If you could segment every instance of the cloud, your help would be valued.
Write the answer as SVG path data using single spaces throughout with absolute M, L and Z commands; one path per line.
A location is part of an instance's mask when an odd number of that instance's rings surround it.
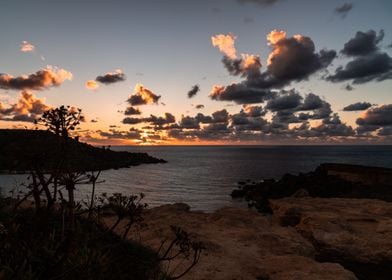
M 374 30 L 370 30 L 366 32 L 358 31 L 355 36 L 355 37 L 351 39 L 346 43 L 345 42 L 344 48 L 340 52 L 348 56 L 362 56 L 370 54 L 375 52 L 379 50 L 378 44 L 383 40 L 384 36 L 384 31 L 380 30 L 378 35 Z
M 0 119 L 10 121 L 19 121 L 32 122 L 40 115 L 52 107 L 45 104 L 45 99 L 37 98 L 32 92 L 25 90 L 21 92 L 18 102 L 6 108 L 0 103 Z
M 371 107 L 372 105 L 371 103 L 367 102 L 359 102 L 351 104 L 343 108 L 343 111 L 362 111 L 367 109 Z
M 262 7 L 268 7 L 273 5 L 279 2 L 283 2 L 285 0 L 238 0 L 236 1 L 242 4 L 244 4 L 251 3 L 259 5 Z
M 98 82 L 108 85 L 108 84 L 112 84 L 118 82 L 124 81 L 126 80 L 126 76 L 125 75 L 122 71 L 121 69 L 118 69 L 113 72 L 106 73 L 106 74 L 101 76 L 97 76 L 95 80 Z
M 267 60 L 267 69 L 261 73 L 261 64 L 259 56 L 250 54 L 242 54 L 240 59 L 233 55 L 229 56 L 226 51 L 222 61 L 225 67 L 231 75 L 245 77 L 243 81 L 226 86 L 218 85 L 213 86 L 210 95 L 210 99 L 221 101 L 232 101 L 238 104 L 262 103 L 276 96 L 276 90 L 288 85 L 293 82 L 297 81 L 307 80 L 309 76 L 329 66 L 332 61 L 336 56 L 336 51 L 332 50 L 323 50 L 316 52 L 314 43 L 311 38 L 301 35 L 295 35 L 289 38 L 284 31 L 273 30 L 267 36 L 267 40 L 271 50 Z
M 134 118 L 130 117 L 124 118 L 122 122 L 125 124 L 134 124 L 147 123 L 151 123 L 152 125 L 161 126 L 167 124 L 175 123 L 175 116 L 170 113 L 164 113 L 166 114 L 162 117 L 158 117 L 154 115 L 150 115 L 150 117 L 140 118 Z
M 352 80 L 353 84 L 359 84 L 366 83 L 372 81 L 383 81 L 392 78 L 392 58 L 386 53 L 381 53 L 377 52 L 366 56 L 359 57 L 347 63 L 346 67 L 338 67 L 333 75 L 326 76 L 326 80 L 334 82 L 341 82 L 349 80 Z
M 244 111 L 247 116 L 252 117 L 257 117 L 264 116 L 266 113 L 262 106 L 253 106 L 247 105 L 244 107 Z
M 213 113 L 212 114 L 212 123 L 227 123 L 229 118 L 229 114 L 226 109 L 221 109 L 223 110 L 219 110 Z
M 367 125 L 368 126 L 378 126 L 376 127 L 385 126 L 392 126 L 392 104 L 386 104 L 388 105 L 383 105 L 376 107 L 368 109 L 364 114 L 364 115 L 356 120 L 356 123 L 361 126 Z
M 141 139 L 141 131 L 140 131 L 136 129 L 131 129 L 128 131 L 112 129 L 111 129 L 107 132 L 108 131 L 104 131 L 98 130 L 99 135 L 106 138 L 107 139 Z
M 141 113 L 141 111 L 137 108 L 130 106 L 128 106 L 125 111 L 124 114 L 125 115 L 140 115 Z
M 218 48 L 224 55 L 232 59 L 234 59 L 237 57 L 236 53 L 235 44 L 236 36 L 232 35 L 234 34 L 228 33 L 230 34 L 219 34 L 211 37 L 211 41 L 213 46 Z
M 311 136 L 316 137 L 326 137 L 343 136 L 354 136 L 355 132 L 353 128 L 341 122 L 340 117 L 336 114 L 335 114 L 330 118 L 322 120 L 324 121 L 320 125 L 310 129 L 310 133 L 315 133 Z
M 99 84 L 94 80 L 88 80 L 85 85 L 86 88 L 90 90 L 95 90 L 99 88 Z
M 291 93 L 286 94 L 282 94 L 276 98 L 271 100 L 267 103 L 266 108 L 272 111 L 280 111 L 284 110 L 297 108 L 301 103 L 302 97 L 297 93 L 293 91 L 289 92 Z
M 200 89 L 199 85 L 194 85 L 188 93 L 187 96 L 188 94 L 188 98 L 191 98 L 197 94 L 200 90 Z
M 238 104 L 244 104 L 261 103 L 267 100 L 272 98 L 275 94 L 275 93 L 267 89 L 259 89 L 256 87 L 249 87 L 243 83 L 233 84 L 226 86 L 215 85 L 212 89 L 210 95 L 209 95 L 211 99 L 219 101 L 232 101 Z
M 372 81 L 383 81 L 392 78 L 392 58 L 387 53 L 381 52 L 379 50 L 378 44 L 384 39 L 384 31 L 380 30 L 378 36 L 374 30 L 370 30 L 366 32 L 358 31 L 355 36 L 346 43 L 341 51 L 345 55 L 354 57 L 354 59 L 348 62 L 345 66 L 341 66 L 336 69 L 334 74 L 325 77 L 326 80 L 334 82 L 340 82 L 352 80 L 353 84 L 360 84 Z
M 256 55 L 246 54 L 241 54 L 241 58 L 236 59 L 232 59 L 226 56 L 222 57 L 222 62 L 227 70 L 230 74 L 236 76 L 240 75 L 243 77 L 250 77 L 250 78 L 259 76 L 260 74 L 260 70 L 261 66 L 260 57 Z
M 193 117 L 187 116 L 182 116 L 182 117 L 179 123 L 179 127 L 183 129 L 199 129 L 200 127 L 199 123 L 201 122 L 197 119 Z
M 35 46 L 31 43 L 27 41 L 22 41 L 21 45 L 20 46 L 20 51 L 23 52 L 33 52 L 35 50 Z
M 60 86 L 64 81 L 68 80 L 72 80 L 72 73 L 66 70 L 49 66 L 47 69 L 40 70 L 33 74 L 26 76 L 13 77 L 12 75 L 6 74 L 0 74 L 0 88 L 4 89 L 21 90 L 40 90 L 47 89 L 53 87 Z
M 354 86 L 353 88 L 350 84 L 347 84 L 344 88 L 345 90 L 350 91 L 354 90 Z
M 344 19 L 352 9 L 353 7 L 353 3 L 343 3 L 342 5 L 335 8 L 334 11 L 334 12 L 342 18 Z
M 124 124 L 138 124 L 143 122 L 144 121 L 140 118 L 127 117 L 123 119 L 122 122 Z
M 315 45 L 311 38 L 303 35 L 294 35 L 293 37 L 287 38 L 285 32 L 274 30 L 267 35 L 267 39 L 272 50 L 268 58 L 268 68 L 267 73 L 270 77 L 271 80 L 275 80 L 275 86 L 286 85 L 293 81 L 299 81 L 307 79 L 309 76 L 317 71 L 327 67 L 337 55 L 335 51 L 322 50 L 318 53 L 315 52 Z
M 135 87 L 134 92 L 128 99 L 127 101 L 131 106 L 135 106 L 153 104 L 158 104 L 158 102 L 161 97 L 162 96 L 157 95 L 150 90 L 145 87 L 141 84 L 137 83 Z

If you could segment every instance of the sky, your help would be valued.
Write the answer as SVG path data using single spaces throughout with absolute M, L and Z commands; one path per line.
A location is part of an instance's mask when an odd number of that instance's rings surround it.
M 2 2 L 0 15 L 0 128 L 34 128 L 32 121 L 46 110 L 62 105 L 68 105 L 81 108 L 86 118 L 78 132 L 82 140 L 94 144 L 126 145 L 264 144 L 392 144 L 392 2 L 388 0 L 319 1 L 313 0 L 161 0 L 127 1 L 123 0 L 101 1 L 14 0 Z

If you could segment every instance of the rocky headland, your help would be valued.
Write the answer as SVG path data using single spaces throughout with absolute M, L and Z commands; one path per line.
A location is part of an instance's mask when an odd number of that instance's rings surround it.
M 5 172 L 24 172 L 32 169 L 33 165 L 38 165 L 40 169 L 49 170 L 60 163 L 62 163 L 65 169 L 79 171 L 88 171 L 112 169 L 124 168 L 140 164 L 161 163 L 165 163 L 165 160 L 152 157 L 146 153 L 115 152 L 106 147 L 98 148 L 85 143 L 79 142 L 77 138 L 67 138 L 65 146 L 64 139 L 48 131 L 40 130 L 28 130 L 0 129 L 0 171 Z

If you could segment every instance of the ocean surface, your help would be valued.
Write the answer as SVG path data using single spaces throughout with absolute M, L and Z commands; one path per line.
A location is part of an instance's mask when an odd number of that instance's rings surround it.
M 193 210 L 212 211 L 224 206 L 245 206 L 244 202 L 231 200 L 230 194 L 238 182 L 248 179 L 257 181 L 267 178 L 279 178 L 286 173 L 296 174 L 314 170 L 319 164 L 327 162 L 334 163 L 358 164 L 385 167 L 392 167 L 392 146 L 190 146 L 151 146 L 135 147 L 112 147 L 113 150 L 121 150 L 133 152 L 146 152 L 152 156 L 165 159 L 169 163 L 161 164 L 146 164 L 124 169 L 104 171 L 101 176 L 103 183 L 97 185 L 97 192 L 113 193 L 118 192 L 129 194 L 142 192 L 146 195 L 145 200 L 151 207 L 167 203 L 182 202 L 189 204 Z M 20 183 L 25 181 L 26 175 L 0 175 L 0 187 L 4 195 L 12 189 L 16 192 L 21 189 Z M 84 199 L 88 197 L 91 187 L 86 185 L 78 185 L 77 199 Z

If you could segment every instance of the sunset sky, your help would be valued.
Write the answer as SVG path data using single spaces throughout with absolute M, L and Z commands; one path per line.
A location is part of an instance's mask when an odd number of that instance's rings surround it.
M 65 104 L 81 108 L 87 118 L 79 133 L 84 141 L 94 144 L 310 144 L 363 143 L 392 144 L 392 0 L 323 1 L 319 0 L 161 0 L 127 1 L 123 0 L 101 1 L 13 0 L 2 3 L 0 11 L 0 128 L 33 128 L 32 120 L 50 108 Z

